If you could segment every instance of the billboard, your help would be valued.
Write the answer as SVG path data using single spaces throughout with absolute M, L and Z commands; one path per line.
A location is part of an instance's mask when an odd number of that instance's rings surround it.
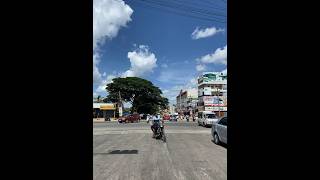
M 104 105 L 100 105 L 100 110 L 113 110 L 117 108 L 113 105 L 115 104 L 102 104 Z
M 204 105 L 207 106 L 224 106 L 225 102 L 224 104 L 224 99 L 223 97 L 213 96 L 204 96 L 203 99 Z M 219 101 L 220 99 L 220 103 Z
M 204 107 L 205 111 L 227 111 L 227 107 L 205 107 L 205 109 Z
M 203 100 L 205 107 L 206 105 L 210 105 L 213 104 L 213 96 L 205 96 L 204 95 Z

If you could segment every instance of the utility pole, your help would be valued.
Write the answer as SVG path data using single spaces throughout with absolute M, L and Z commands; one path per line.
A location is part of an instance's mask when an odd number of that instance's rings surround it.
M 219 114 L 219 118 L 220 116 L 220 99 L 219 94 L 220 96 L 220 90 L 218 88 L 218 102 Z
M 181 89 L 180 93 L 180 97 L 179 106 L 180 115 L 182 110 L 181 107 L 181 102 L 182 104 L 181 100 L 181 97 L 182 93 L 181 95 L 182 91 Z
M 218 114 L 220 118 L 220 96 L 219 98 L 220 92 L 220 88 L 219 90 L 218 86 L 216 86 L 216 90 L 215 93 L 218 103 Z
M 120 91 L 118 92 L 119 94 L 119 98 L 118 107 L 119 113 L 119 117 L 122 117 L 122 103 Z

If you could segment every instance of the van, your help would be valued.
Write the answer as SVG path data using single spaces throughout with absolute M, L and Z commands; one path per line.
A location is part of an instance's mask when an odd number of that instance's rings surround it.
M 214 112 L 210 111 L 201 111 L 203 112 L 198 112 L 198 116 L 197 121 L 198 119 L 198 125 L 201 125 L 205 127 L 211 127 L 213 123 L 217 122 L 218 120 L 218 118 Z

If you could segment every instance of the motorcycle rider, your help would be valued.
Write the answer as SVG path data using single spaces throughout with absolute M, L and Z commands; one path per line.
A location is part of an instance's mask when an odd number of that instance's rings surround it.
M 150 119 L 151 129 L 153 132 L 153 136 L 152 136 L 154 139 L 156 134 L 157 128 L 160 128 L 160 123 L 164 124 L 162 123 L 164 123 L 159 114 L 156 116 L 154 116 Z

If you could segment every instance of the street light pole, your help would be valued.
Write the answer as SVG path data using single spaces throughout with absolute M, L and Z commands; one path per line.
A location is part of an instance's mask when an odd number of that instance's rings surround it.
M 182 89 L 180 92 L 180 98 L 179 105 L 180 115 L 182 111 L 181 107 L 182 101 L 181 103 L 182 97 L 181 98 L 182 94 Z
M 219 114 L 219 118 L 220 116 L 220 100 L 219 96 L 220 94 L 220 90 L 218 88 L 218 102 Z
M 122 112 L 123 109 L 122 108 L 122 103 L 120 91 L 118 91 L 119 95 L 118 109 L 119 111 L 119 117 L 122 117 L 123 110 Z

